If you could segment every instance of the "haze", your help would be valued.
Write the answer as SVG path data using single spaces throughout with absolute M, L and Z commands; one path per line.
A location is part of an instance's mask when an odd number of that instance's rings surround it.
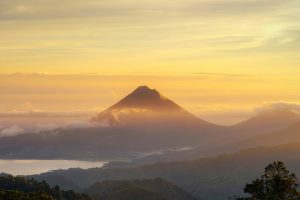
M 22 198 L 80 200 L 138 199 L 173 200 L 196 200 L 255 199 L 258 193 L 262 198 L 289 200 L 300 198 L 297 184 L 300 172 L 300 0 L 0 0 L 0 197 L 13 196 Z M 23 176 L 14 177 L 7 174 Z
M 0 93 L 1 97 L 0 112 L 38 110 L 42 111 L 71 112 L 81 111 L 98 112 L 126 94 L 139 85 L 147 84 L 158 89 L 191 112 L 213 122 L 223 124 L 233 124 L 251 116 L 253 109 L 262 105 L 283 102 L 297 104 L 300 92 L 299 21 L 300 5 L 298 0 L 263 0 L 259 1 L 247 0 L 227 1 L 223 0 L 205 1 L 184 0 L 170 1 L 126 0 L 100 1 L 90 0 L 62 1 L 52 0 L 38 1 L 0 0 L 0 70 L 1 76 Z M 24 73 L 18 75 L 13 73 Z

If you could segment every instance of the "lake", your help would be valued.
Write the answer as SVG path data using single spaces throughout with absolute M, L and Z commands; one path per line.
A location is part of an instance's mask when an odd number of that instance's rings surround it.
M 107 162 L 100 162 L 102 161 L 97 162 L 87 161 L 65 160 L 0 160 L 0 174 L 1 172 L 13 175 L 29 175 L 38 174 L 46 172 L 53 170 L 63 169 L 76 168 L 88 169 L 90 168 L 103 167 L 103 165 Z

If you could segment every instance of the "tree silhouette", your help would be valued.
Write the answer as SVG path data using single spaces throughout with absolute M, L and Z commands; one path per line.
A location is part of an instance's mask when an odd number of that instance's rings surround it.
M 277 161 L 279 162 L 274 162 L 266 167 L 264 175 L 262 175 L 260 179 L 256 179 L 251 183 L 246 185 L 244 191 L 245 193 L 250 194 L 250 197 L 242 198 L 235 198 L 238 200 L 300 200 L 300 194 L 297 190 L 297 179 L 295 174 L 289 172 L 285 167 L 283 162 Z
M 51 188 L 45 181 L 39 182 L 33 179 L 20 176 L 15 177 L 10 175 L 2 175 L 0 178 L 0 200 L 91 200 L 93 199 L 84 194 L 75 193 L 73 190 L 67 191 L 60 190 L 58 186 Z

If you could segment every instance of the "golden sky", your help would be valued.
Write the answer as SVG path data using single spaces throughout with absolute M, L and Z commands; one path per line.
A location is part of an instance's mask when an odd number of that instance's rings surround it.
M 38 74 L 22 74 L 0 75 L 0 125 L 1 123 L 1 113 L 40 112 L 93 113 L 100 112 L 115 103 L 126 95 L 133 91 L 136 87 L 145 84 L 160 91 L 163 95 L 168 97 L 189 111 L 204 119 L 217 123 L 226 124 L 232 124 L 238 122 L 251 116 L 257 107 L 268 106 L 278 106 L 291 107 L 300 113 L 300 80 L 299 76 L 293 76 L 287 77 L 278 75 L 270 77 L 254 75 L 232 74 L 218 74 L 200 73 L 192 75 L 129 75 L 60 75 Z
M 224 121 L 223 113 L 229 112 L 233 115 L 244 115 L 244 111 L 251 109 L 265 103 L 285 101 L 294 103 L 300 101 L 300 0 L 144 0 L 0 0 L 0 69 L 1 79 L 0 94 L 1 98 L 0 112 L 22 109 L 30 104 L 38 110 L 82 110 L 106 107 L 139 85 L 146 84 L 159 90 L 197 115 L 214 115 L 214 120 Z M 24 73 L 18 75 L 13 73 Z

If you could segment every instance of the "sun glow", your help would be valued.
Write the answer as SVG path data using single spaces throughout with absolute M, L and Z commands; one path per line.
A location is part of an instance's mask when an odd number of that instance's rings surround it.
M 29 0 L 25 2 L 0 0 L 0 68 L 1 80 L 0 93 L 2 100 L 0 106 L 0 112 L 16 110 L 43 110 L 83 111 L 95 112 L 106 108 L 128 92 L 140 85 L 148 85 L 157 89 L 197 115 L 210 115 L 229 113 L 233 115 L 248 116 L 252 109 L 264 103 L 282 101 L 295 102 L 299 101 L 300 86 L 299 29 L 299 1 L 294 0 L 282 1 L 257 1 L 243 0 L 233 1 L 217 0 L 211 1 L 205 0 L 147 1 L 128 0 L 96 1 L 92 0 L 60 1 L 47 0 L 39 2 Z M 29 108 L 28 103 L 32 104 L 34 108 Z

